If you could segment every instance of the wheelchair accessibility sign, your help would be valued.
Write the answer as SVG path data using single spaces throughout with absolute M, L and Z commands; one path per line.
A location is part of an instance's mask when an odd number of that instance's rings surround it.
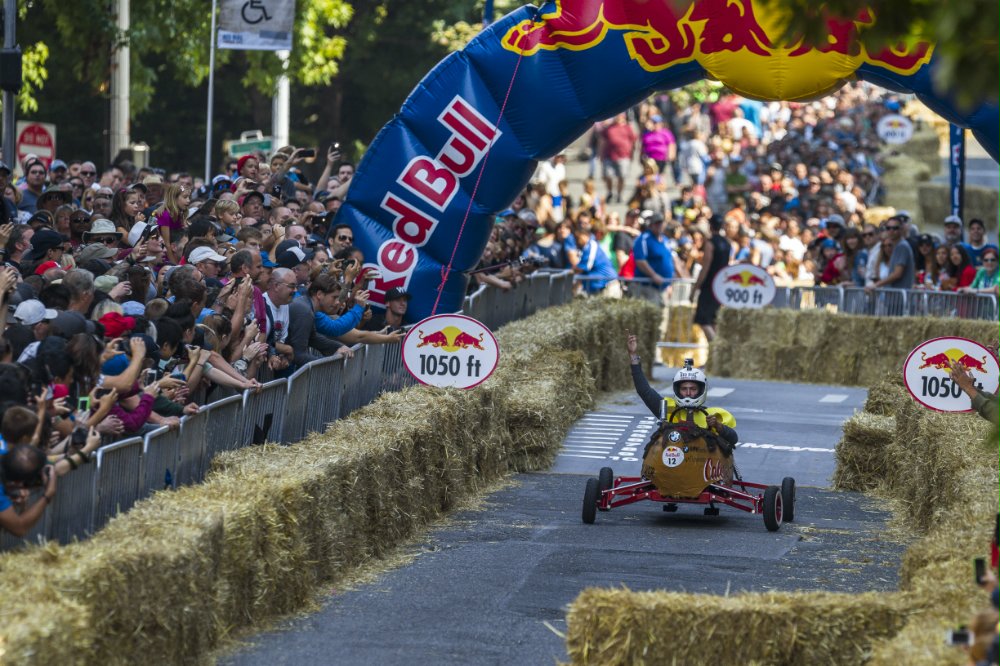
M 295 0 L 222 0 L 219 21 L 218 48 L 254 50 L 290 50 L 292 46 L 292 34 L 295 12 Z

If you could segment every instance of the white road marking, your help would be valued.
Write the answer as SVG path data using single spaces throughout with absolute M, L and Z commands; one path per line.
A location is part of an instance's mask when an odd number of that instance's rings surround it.
M 849 396 L 845 394 L 828 394 L 819 400 L 820 403 L 840 403 L 845 401 Z
M 728 395 L 735 390 L 732 388 L 710 388 L 707 393 L 707 397 L 718 398 Z
M 591 459 L 599 459 L 603 460 L 606 459 L 606 456 L 594 455 L 588 455 L 565 453 L 560 453 L 559 455 L 566 457 L 588 458 Z
M 752 448 L 794 452 L 806 452 L 829 453 L 834 453 L 834 449 L 830 449 L 814 447 L 804 447 L 766 444 L 747 442 L 737 444 L 738 448 Z

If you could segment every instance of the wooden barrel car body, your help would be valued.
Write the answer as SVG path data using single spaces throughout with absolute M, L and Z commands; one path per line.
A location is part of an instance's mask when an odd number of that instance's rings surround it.
M 661 495 L 683 499 L 696 498 L 711 484 L 731 487 L 734 473 L 734 459 L 731 447 L 715 433 L 692 421 L 680 421 L 667 419 L 653 435 L 645 451 L 642 467 L 642 477 L 651 480 Z M 719 410 L 731 419 L 727 412 Z M 704 425 L 704 416 L 701 420 Z

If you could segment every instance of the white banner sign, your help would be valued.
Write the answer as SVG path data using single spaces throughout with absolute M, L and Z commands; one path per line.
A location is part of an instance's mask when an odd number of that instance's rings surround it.
M 774 300 L 776 293 L 776 287 L 773 279 L 763 268 L 750 264 L 736 264 L 723 268 L 714 278 L 711 286 L 713 295 L 720 304 L 726 307 L 748 309 L 761 308 L 769 304 Z
M 913 123 L 907 117 L 897 114 L 885 115 L 878 121 L 876 129 L 878 136 L 884 141 L 889 144 L 897 145 L 907 143 L 912 137 L 914 130 Z
M 1000 380 L 1000 367 L 997 360 L 987 348 L 972 340 L 955 337 L 941 337 L 924 342 L 911 352 L 904 365 L 904 382 L 911 395 L 922 405 L 932 410 L 944 412 L 972 412 L 971 398 L 951 377 L 951 364 L 955 363 L 966 375 L 971 375 L 973 385 L 982 390 L 995 394 Z
M 253 50 L 290 50 L 292 46 L 292 37 L 295 14 L 295 0 L 222 0 L 219 19 L 218 48 Z
M 493 373 L 499 358 L 498 343 L 490 330 L 477 320 L 461 315 L 437 315 L 425 319 L 412 326 L 402 343 L 403 366 L 421 383 L 439 387 L 471 388 L 485 381 Z

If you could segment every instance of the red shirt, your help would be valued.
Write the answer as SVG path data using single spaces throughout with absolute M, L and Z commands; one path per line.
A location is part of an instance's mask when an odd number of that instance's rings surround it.
M 606 142 L 605 151 L 605 157 L 612 160 L 620 160 L 631 159 L 637 139 L 637 137 L 631 125 L 628 122 L 619 124 L 617 123 L 611 125 L 605 129 L 604 136 Z

